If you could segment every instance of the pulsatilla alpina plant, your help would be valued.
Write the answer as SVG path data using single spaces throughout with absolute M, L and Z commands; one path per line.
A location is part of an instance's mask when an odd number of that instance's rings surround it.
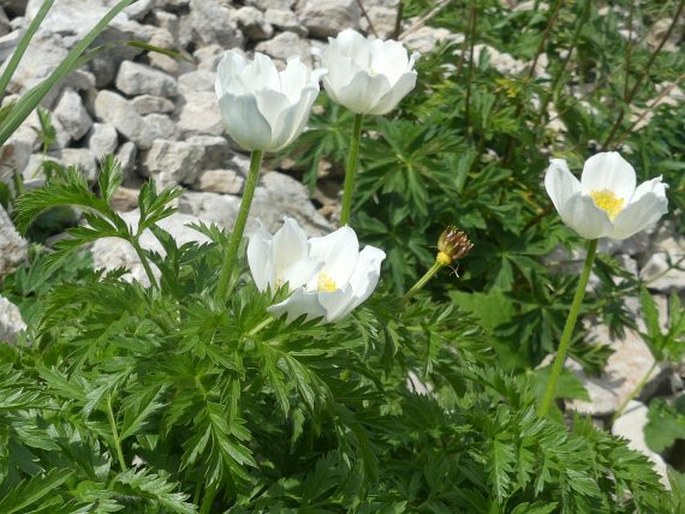
M 32 271 L 6 278 L 3 293 L 26 308 L 28 328 L 25 345 L 0 345 L 0 512 L 132 512 L 222 513 L 285 512 L 432 513 L 677 512 L 680 499 L 665 490 L 645 457 L 578 415 L 563 420 L 553 401 L 566 393 L 551 374 L 543 400 L 533 374 L 505 370 L 500 342 L 477 309 L 461 308 L 455 300 L 470 296 L 493 315 L 504 314 L 495 302 L 505 294 L 471 291 L 475 274 L 507 238 L 471 195 L 478 182 L 515 187 L 511 172 L 478 161 L 474 154 L 443 154 L 441 130 L 453 131 L 454 118 L 443 127 L 415 126 L 416 119 L 443 115 L 424 112 L 425 87 L 393 96 L 393 109 L 410 111 L 382 121 L 366 110 L 374 135 L 363 138 L 360 113 L 355 111 L 350 147 L 359 146 L 360 179 L 367 183 L 385 172 L 393 185 L 389 190 L 354 188 L 358 154 L 350 151 L 343 194 L 350 206 L 337 231 L 310 239 L 291 218 L 274 235 L 261 226 L 243 246 L 243 233 L 263 154 L 298 136 L 318 86 L 319 73 L 293 61 L 280 73 L 264 55 L 251 60 L 230 52 L 222 62 L 217 85 L 218 103 L 230 134 L 253 155 L 238 220 L 230 233 L 202 225 L 196 226 L 211 242 L 179 245 L 156 222 L 174 213 L 169 203 L 179 193 L 145 184 L 139 196 L 140 221 L 134 230 L 109 205 L 122 176 L 111 156 L 102 160 L 97 195 L 73 167 L 53 176 L 44 187 L 19 196 L 14 218 L 23 231 L 40 212 L 55 205 L 77 205 L 87 223 L 72 229 Z M 447 220 L 434 211 L 435 226 L 401 213 L 402 189 L 394 176 L 398 151 L 406 166 L 429 155 L 431 164 L 452 164 L 462 178 L 445 182 L 446 191 L 460 193 L 462 202 L 436 194 L 431 210 L 458 204 L 466 215 Z M 83 263 L 83 246 L 101 237 L 118 237 L 132 244 L 148 273 L 150 287 L 122 280 L 122 269 L 107 273 L 82 266 L 59 275 L 54 266 Z M 585 190 L 581 179 L 579 190 L 551 198 L 568 224 L 563 205 L 580 195 L 583 205 L 619 219 L 604 201 L 611 191 L 625 210 L 639 200 L 637 190 L 617 190 L 609 179 Z M 531 266 L 524 274 L 532 283 L 545 277 L 530 256 L 544 253 L 540 238 L 520 230 L 511 260 Z M 385 48 L 407 67 L 400 71 L 413 75 L 413 62 L 398 42 L 385 46 L 346 31 L 335 45 L 349 39 L 361 54 Z M 424 276 L 404 293 L 398 259 L 421 251 Z M 515 223 L 524 207 L 497 203 L 488 197 L 490 215 Z M 527 201 L 544 203 L 541 159 L 533 159 L 539 177 Z M 164 255 L 143 249 L 139 238 L 149 229 L 163 247 Z M 413 181 L 431 178 L 423 161 L 406 175 Z M 438 92 L 453 86 L 441 70 L 442 81 L 424 86 Z M 567 346 L 582 297 L 570 308 Z M 381 207 L 389 208 L 396 226 L 387 232 Z M 551 214 L 538 222 L 564 231 Z M 370 207 L 370 190 L 388 203 Z M 329 71 L 337 67 L 335 50 L 327 53 Z M 431 238 L 419 251 L 415 246 L 418 236 Z M 389 153 L 376 163 L 364 156 Z M 489 240 L 481 229 L 498 228 Z M 655 185 L 656 209 L 663 189 Z M 557 309 L 566 314 L 564 295 Z M 473 105 L 489 102 L 478 96 Z

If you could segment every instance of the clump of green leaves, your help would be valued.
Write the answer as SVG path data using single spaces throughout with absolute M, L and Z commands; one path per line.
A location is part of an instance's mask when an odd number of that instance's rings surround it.
M 390 291 L 380 292 L 349 318 L 335 325 L 271 320 L 265 309 L 272 299 L 258 291 L 244 273 L 244 261 L 233 278 L 237 286 L 227 304 L 215 302 L 213 292 L 227 236 L 213 227 L 196 227 L 211 238 L 212 243 L 179 245 L 155 223 L 174 212 L 167 206 L 175 191 L 157 192 L 151 184 L 140 194 L 140 226 L 131 229 L 106 202 L 119 180 L 116 162 L 104 159 L 98 195 L 89 190 L 75 169 L 22 196 L 17 203 L 17 219 L 24 230 L 41 211 L 63 204 L 79 205 L 88 224 L 70 229 L 71 238 L 61 242 L 48 260 L 38 260 L 32 274 L 51 277 L 49 269 L 98 237 L 120 237 L 135 246 L 144 227 L 150 229 L 164 247 L 166 256 L 141 249 L 141 257 L 162 274 L 150 287 L 121 280 L 121 270 L 105 273 L 74 270 L 46 283 L 33 303 L 28 347 L 5 347 L 0 384 L 0 438 L 0 495 L 4 512 L 96 511 L 101 512 L 293 512 L 308 509 L 324 512 L 593 512 L 599 505 L 605 512 L 668 511 L 673 504 L 646 459 L 580 418 L 570 428 L 535 414 L 536 392 L 527 376 L 512 377 L 499 371 L 488 339 L 473 317 L 453 304 L 437 310 L 429 295 L 420 294 L 409 304 Z M 35 281 L 21 272 L 7 282 L 16 295 L 38 290 Z M 433 393 L 419 395 L 407 386 L 408 375 L 421 384 Z

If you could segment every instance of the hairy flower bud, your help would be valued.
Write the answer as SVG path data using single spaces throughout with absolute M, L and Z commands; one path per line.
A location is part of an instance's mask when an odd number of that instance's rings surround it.
M 445 265 L 449 265 L 452 261 L 460 259 L 467 255 L 474 246 L 469 239 L 467 234 L 455 226 L 450 225 L 443 231 L 438 240 L 437 244 L 439 252 L 437 258 L 438 261 Z

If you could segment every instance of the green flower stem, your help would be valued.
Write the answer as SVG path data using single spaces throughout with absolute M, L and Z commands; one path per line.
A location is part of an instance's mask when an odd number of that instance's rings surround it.
M 446 265 L 445 263 L 437 259 L 432 266 L 411 288 L 405 295 L 404 298 L 405 301 L 411 298 L 414 294 L 425 286 L 433 277 L 436 273 Z
M 111 400 L 111 395 L 108 395 L 106 403 L 107 411 L 107 415 L 110 425 L 112 433 L 113 440 L 119 464 L 122 471 L 125 471 L 127 468 L 123 454 L 119 435 L 114 417 Z
M 234 266 L 244 231 L 253 197 L 258 181 L 263 151 L 259 150 L 252 150 L 250 166 L 238 215 L 228 243 L 225 259 L 220 275 L 215 297 L 218 302 L 223 302 L 228 291 L 229 279 Z
M 151 288 L 157 288 L 158 284 L 149 262 L 139 242 L 138 236 L 135 236 L 130 242 L 140 260 L 143 267 L 150 283 Z
M 351 210 L 353 192 L 358 164 L 359 143 L 360 144 L 363 114 L 355 114 L 352 138 L 345 173 L 344 188 L 340 221 L 341 226 L 348 224 Z
M 613 415 L 611 421 L 614 422 L 620 417 L 631 400 L 638 396 L 651 376 L 653 372 L 656 368 L 658 364 L 656 358 L 653 363 L 649 369 L 636 386 L 630 393 L 616 411 Z
M 560 344 L 553 364 L 545 392 L 541 403 L 538 410 L 539 416 L 545 416 L 548 412 L 555 398 L 557 383 L 563 368 L 577 318 L 581 307 L 592 266 L 596 253 L 598 240 L 594 239 L 589 242 L 586 257 L 577 288 L 574 295 L 571 306 L 563 331 Z

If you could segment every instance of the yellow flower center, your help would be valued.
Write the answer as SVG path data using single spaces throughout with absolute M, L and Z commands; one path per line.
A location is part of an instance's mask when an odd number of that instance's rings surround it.
M 607 189 L 593 191 L 589 194 L 597 207 L 603 210 L 608 214 L 609 218 L 613 221 L 615 218 L 623 208 L 624 200 L 616 196 L 614 192 Z
M 328 274 L 322 272 L 318 274 L 317 285 L 317 292 L 335 292 L 338 288 L 335 282 Z

